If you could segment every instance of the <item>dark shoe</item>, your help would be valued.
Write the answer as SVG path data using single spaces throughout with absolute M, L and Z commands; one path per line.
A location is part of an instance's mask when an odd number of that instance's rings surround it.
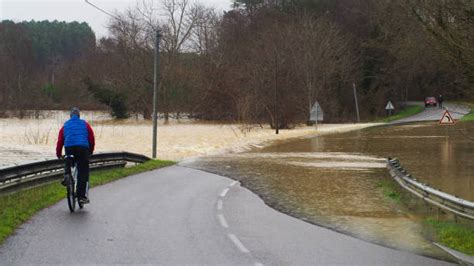
M 64 186 L 68 186 L 69 184 L 69 178 L 65 177 L 61 182 L 62 185 Z
M 90 201 L 87 197 L 82 197 L 84 198 L 80 198 L 78 199 L 79 203 L 83 204 L 87 204 L 91 202 Z

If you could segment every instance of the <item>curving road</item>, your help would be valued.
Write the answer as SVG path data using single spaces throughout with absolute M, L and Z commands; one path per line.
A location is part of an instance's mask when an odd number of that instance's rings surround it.
M 227 178 L 188 168 L 174 166 L 129 177 L 91 190 L 91 204 L 81 211 L 70 215 L 65 200 L 42 211 L 21 227 L 0 249 L 0 265 L 51 264 L 132 264 L 187 265 L 331 265 L 337 264 L 356 265 L 443 265 L 447 263 L 416 255 L 379 246 L 313 225 L 304 222 L 275 211 L 267 206 L 254 194 Z
M 446 110 L 435 107 L 427 107 L 424 111 L 413 116 L 391 122 L 390 124 L 396 124 L 416 122 L 431 121 L 439 121 Z M 447 103 L 443 103 L 444 107 L 451 113 L 452 117 L 456 120 L 461 118 L 465 115 L 470 113 L 470 108 L 462 105 Z M 408 102 L 408 105 L 417 105 L 424 106 L 424 102 Z

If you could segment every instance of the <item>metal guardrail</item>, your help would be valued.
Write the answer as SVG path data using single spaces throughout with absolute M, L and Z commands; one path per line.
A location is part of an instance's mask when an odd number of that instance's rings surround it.
M 458 216 L 473 220 L 474 220 L 474 202 L 468 201 L 433 188 L 425 184 L 419 182 L 409 174 L 402 168 L 398 159 L 387 158 L 387 167 L 392 177 L 404 188 L 416 196 L 421 198 L 425 201 L 439 208 Z
M 0 190 L 39 180 L 61 177 L 64 172 L 64 162 L 60 159 L 53 159 L 55 160 L 50 160 L 31 163 L 5 168 L 0 169 Z M 90 157 L 90 169 L 93 170 L 105 169 L 115 167 L 124 167 L 127 162 L 138 163 L 143 163 L 151 159 L 143 155 L 126 152 L 117 152 L 115 153 L 103 153 L 95 154 Z

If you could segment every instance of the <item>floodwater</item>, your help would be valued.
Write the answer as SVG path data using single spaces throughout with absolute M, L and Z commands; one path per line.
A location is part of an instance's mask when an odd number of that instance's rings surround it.
M 0 146 L 0 169 L 3 168 L 14 166 L 14 165 L 30 163 L 40 161 L 51 159 L 57 158 L 50 153 L 31 151 L 26 151 L 21 149 L 11 148 L 5 148 Z
M 385 157 L 398 157 L 405 168 L 417 178 L 435 187 L 470 200 L 474 200 L 474 193 L 471 186 L 474 176 L 474 164 L 472 160 L 474 152 L 474 123 L 451 126 L 440 126 L 434 123 L 426 123 L 385 127 L 378 127 L 345 133 L 300 139 L 279 143 L 265 148 L 255 149 L 249 152 L 204 158 L 187 164 L 189 166 L 224 175 L 240 180 L 243 185 L 258 194 L 268 204 L 281 211 L 309 222 L 325 226 L 378 244 L 429 256 L 446 259 L 446 255 L 428 241 L 422 229 L 422 215 L 389 200 L 378 186 L 381 180 L 386 180 L 390 178 L 385 167 Z
M 280 135 L 275 135 L 273 130 L 269 127 L 265 127 L 236 124 L 225 124 L 207 123 L 186 119 L 173 119 L 166 126 L 161 119 L 158 126 L 158 138 L 157 153 L 159 159 L 178 161 L 192 157 L 226 153 L 230 151 L 244 151 L 253 146 L 257 146 L 269 141 L 293 138 L 311 134 L 315 132 L 314 127 L 300 127 L 290 130 L 282 130 Z M 42 111 L 38 119 L 32 118 L 19 119 L 15 118 L 0 118 L 0 168 L 34 161 L 55 158 L 55 146 L 59 130 L 68 117 L 68 113 L 63 111 Z M 102 112 L 85 111 L 81 113 L 81 117 L 90 123 L 95 132 L 96 142 L 96 152 L 127 151 L 151 156 L 152 123 L 135 117 L 124 120 L 112 120 L 109 114 Z M 374 124 L 338 124 L 334 125 L 325 125 L 320 128 L 320 132 L 328 133 L 345 131 L 367 127 Z
M 416 178 L 434 187 L 467 200 L 474 201 L 474 192 L 473 188 L 474 178 L 474 123 L 463 123 L 452 126 L 440 126 L 436 123 L 425 123 L 387 127 L 379 127 L 342 134 L 333 135 L 287 143 L 268 148 L 266 151 L 275 152 L 283 152 L 293 150 L 295 146 L 298 151 L 310 152 L 314 151 L 323 152 L 340 152 L 352 154 L 362 154 L 379 158 L 398 157 L 402 165 Z

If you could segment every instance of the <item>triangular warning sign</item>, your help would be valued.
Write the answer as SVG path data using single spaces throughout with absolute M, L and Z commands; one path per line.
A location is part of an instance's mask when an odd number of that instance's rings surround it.
M 439 122 L 442 125 L 450 125 L 455 124 L 455 122 L 448 110 L 446 110 L 443 115 Z
M 394 110 L 394 107 L 391 101 L 388 101 L 388 102 L 385 109 L 388 110 Z

